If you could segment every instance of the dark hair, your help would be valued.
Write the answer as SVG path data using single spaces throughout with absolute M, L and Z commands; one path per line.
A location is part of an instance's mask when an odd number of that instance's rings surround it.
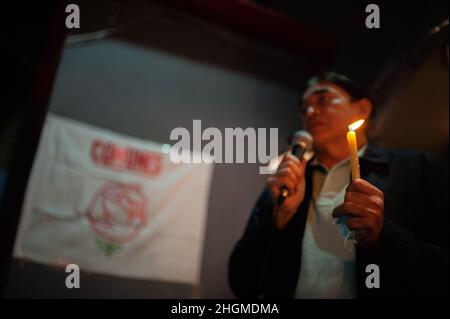
M 353 101 L 357 101 L 366 98 L 373 104 L 373 100 L 369 94 L 359 85 L 356 82 L 344 75 L 329 71 L 328 72 L 324 72 L 317 75 L 308 80 L 306 84 L 306 88 L 308 88 L 319 82 L 325 81 L 334 83 L 345 90 L 350 96 Z M 373 118 L 375 113 L 375 109 L 373 106 L 371 118 Z

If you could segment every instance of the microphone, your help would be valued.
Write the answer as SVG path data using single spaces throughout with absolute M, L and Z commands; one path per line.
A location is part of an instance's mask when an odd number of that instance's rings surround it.
M 312 150 L 313 138 L 310 133 L 304 130 L 300 130 L 294 133 L 292 140 L 292 148 L 291 153 L 300 160 L 304 158 L 305 153 Z M 280 194 L 278 198 L 278 203 L 279 205 L 283 204 L 284 200 L 290 195 L 290 191 L 287 187 L 283 185 L 280 189 Z

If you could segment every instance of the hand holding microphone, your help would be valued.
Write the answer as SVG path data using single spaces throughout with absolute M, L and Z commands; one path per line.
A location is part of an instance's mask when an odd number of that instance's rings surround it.
M 279 229 L 283 229 L 294 215 L 304 198 L 305 192 L 305 175 L 306 161 L 304 158 L 305 153 L 312 149 L 312 137 L 307 131 L 298 131 L 293 138 L 293 146 L 291 152 L 285 155 L 276 172 L 267 179 L 267 186 L 272 194 L 272 198 L 275 204 L 275 209 L 274 213 L 275 221 L 275 226 Z

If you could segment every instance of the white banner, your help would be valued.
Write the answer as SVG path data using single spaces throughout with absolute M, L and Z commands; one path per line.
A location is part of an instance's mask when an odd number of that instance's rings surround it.
M 199 281 L 210 181 L 213 168 L 211 164 L 172 164 L 168 154 L 162 152 L 161 145 L 126 136 L 54 115 L 48 114 L 28 185 L 14 251 L 15 257 L 52 265 L 79 264 L 80 270 L 126 277 L 194 284 Z

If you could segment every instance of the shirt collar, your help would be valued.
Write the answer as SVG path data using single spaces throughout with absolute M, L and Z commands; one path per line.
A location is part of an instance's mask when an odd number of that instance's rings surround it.
M 318 160 L 316 156 L 315 156 L 311 159 L 310 164 L 311 166 L 315 168 L 318 168 L 322 170 L 325 170 L 325 172 L 328 172 L 329 170 L 326 166 L 318 162 Z M 369 144 L 366 144 L 358 150 L 358 157 L 361 158 L 365 156 L 366 155 L 366 151 L 368 147 Z M 349 161 L 349 157 L 346 158 L 336 164 L 334 167 L 336 167 L 340 166 Z

